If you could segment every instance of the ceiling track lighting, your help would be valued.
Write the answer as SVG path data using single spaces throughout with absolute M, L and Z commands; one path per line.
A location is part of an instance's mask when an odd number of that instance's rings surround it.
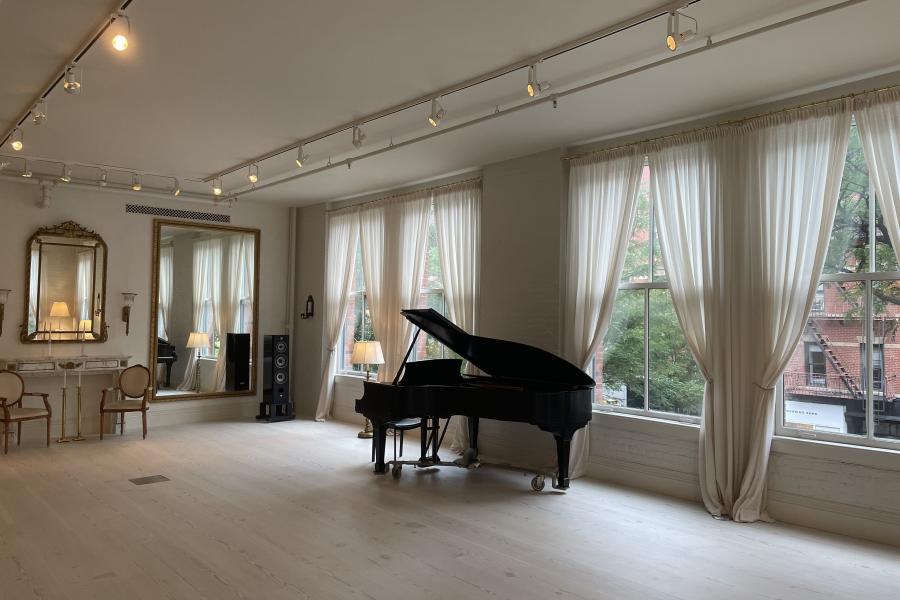
M 30 167 L 28 160 L 25 160 L 24 163 L 23 172 L 22 170 L 21 176 L 25 178 L 30 178 L 34 175 Z
M 697 36 L 698 24 L 697 20 L 684 13 L 679 10 L 669 12 L 667 22 L 667 27 L 666 46 L 671 52 L 675 52 L 678 48 L 680 44 L 688 41 Z M 688 29 L 682 30 L 680 27 L 680 17 L 686 18 L 693 22 L 693 29 Z
M 254 164 L 249 165 L 247 177 L 250 183 L 254 185 L 258 182 L 259 178 L 259 172 L 258 165 Z
M 212 187 L 212 191 L 215 197 L 221 196 L 223 191 L 222 186 L 221 177 L 216 177 L 213 181 Z
M 125 51 L 128 47 L 129 43 L 129 37 L 131 32 L 130 27 L 130 18 L 122 12 L 118 12 L 112 17 L 111 24 L 114 28 L 115 35 L 112 39 L 112 45 L 115 50 L 121 52 Z M 124 20 L 124 25 L 121 24 Z
M 10 140 L 10 144 L 13 150 L 18 152 L 22 150 L 24 146 L 23 139 L 23 132 L 18 128 L 13 131 Z
M 445 115 L 445 111 L 440 102 L 438 97 L 432 98 L 431 107 L 431 111 L 427 122 L 433 127 L 438 127 Z
M 106 170 L 101 169 L 98 182 L 99 187 L 106 187 L 108 184 L 108 174 Z
M 174 188 L 172 193 L 174 197 L 176 197 L 180 196 L 182 190 L 181 189 L 180 183 L 178 179 L 174 177 Z
M 72 64 L 66 68 L 63 86 L 65 91 L 70 94 L 75 95 L 80 93 L 82 85 L 82 69 L 74 64 Z
M 309 160 L 310 156 L 309 154 L 303 154 L 303 144 L 299 144 L 297 151 L 297 157 L 295 161 L 298 167 L 298 168 L 302 168 L 307 161 Z
M 132 185 L 131 187 L 133 191 L 138 192 L 142 190 L 142 185 L 141 176 L 138 174 L 133 174 L 132 179 Z
M 70 166 L 64 163 L 63 168 L 63 172 L 59 179 L 63 182 L 68 183 L 72 182 L 72 170 Z
M 540 96 L 540 94 L 550 88 L 550 84 L 546 81 L 542 82 L 538 82 L 537 71 L 537 63 L 536 63 L 529 66 L 528 71 L 528 80 L 526 88 L 527 95 L 530 97 L 535 97 Z
M 361 147 L 364 140 L 366 136 L 365 135 L 358 125 L 354 125 L 352 135 L 352 143 L 354 147 L 358 149 Z
M 42 98 L 36 103 L 32 109 L 32 121 L 35 126 L 41 126 L 47 119 L 47 102 L 45 98 Z

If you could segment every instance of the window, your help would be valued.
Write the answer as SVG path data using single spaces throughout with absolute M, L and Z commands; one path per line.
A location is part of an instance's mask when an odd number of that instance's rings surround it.
M 656 416 L 696 421 L 701 412 L 704 382 L 684 337 L 674 309 L 654 227 L 654 214 L 649 191 L 649 167 L 645 165 L 642 175 L 633 232 L 628 246 L 620 285 L 615 301 L 611 323 L 605 339 L 594 360 L 595 405 Z
M 896 448 L 900 435 L 900 387 L 897 380 L 897 364 L 900 359 L 900 341 L 896 338 L 900 323 L 900 274 L 895 253 L 879 208 L 869 185 L 868 170 L 855 124 L 851 131 L 838 204 L 820 285 L 800 343 L 782 379 L 780 434 L 791 435 L 801 432 L 836 441 Z
M 353 280 L 339 346 L 342 350 L 339 372 L 351 373 L 364 371 L 364 366 L 350 363 L 350 359 L 354 342 L 375 339 L 365 288 L 365 284 L 362 269 L 362 255 L 360 247 L 355 260 Z M 441 269 L 436 226 L 432 209 L 427 231 L 425 260 L 417 308 L 432 308 L 443 315 L 447 314 Z M 416 342 L 415 351 L 409 356 L 411 361 L 453 357 L 456 355 L 430 335 L 420 334 Z M 371 373 L 377 373 L 377 366 L 373 364 L 370 368 Z

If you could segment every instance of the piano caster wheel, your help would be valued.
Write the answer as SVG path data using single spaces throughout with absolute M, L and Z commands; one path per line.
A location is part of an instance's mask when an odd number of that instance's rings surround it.
M 400 479 L 402 470 L 402 465 L 394 465 L 391 469 L 391 473 L 393 478 L 396 479 Z
M 538 492 L 542 491 L 545 486 L 545 479 L 543 475 L 536 475 L 531 481 L 531 486 L 533 491 Z

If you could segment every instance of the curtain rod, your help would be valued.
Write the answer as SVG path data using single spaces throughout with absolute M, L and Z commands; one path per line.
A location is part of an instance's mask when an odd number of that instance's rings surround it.
M 563 160 L 569 161 L 629 148 L 633 148 L 678 137 L 690 135 L 719 128 L 743 124 L 754 120 L 761 119 L 771 116 L 844 101 L 850 99 L 875 94 L 900 88 L 900 83 L 888 86 L 852 93 L 841 96 L 757 114 L 737 119 L 726 120 L 709 125 L 658 136 L 643 139 L 638 141 L 607 147 L 563 157 Z
M 371 204 L 390 200 L 420 193 L 431 192 L 455 186 L 478 182 L 482 182 L 482 176 L 452 182 L 435 186 L 417 189 L 378 198 L 364 202 L 326 210 L 326 213 L 332 213 L 354 209 Z

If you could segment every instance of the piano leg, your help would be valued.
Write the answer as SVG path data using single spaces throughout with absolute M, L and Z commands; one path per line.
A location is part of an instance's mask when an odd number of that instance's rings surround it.
M 171 373 L 173 362 L 166 362 L 166 373 L 165 384 L 166 388 L 171 388 Z
M 557 448 L 558 464 L 558 473 L 556 485 L 553 486 L 557 489 L 569 489 L 569 469 L 570 451 L 571 437 L 555 436 Z
M 429 438 L 428 417 L 421 417 L 420 438 L 420 457 L 419 462 L 423 465 L 427 463 L 428 459 L 428 442 Z
M 372 421 L 373 433 L 373 441 L 375 445 L 375 467 L 374 472 L 379 474 L 386 473 L 387 471 L 384 459 L 386 442 L 386 437 L 387 429 L 381 422 Z
M 468 417 L 467 421 L 468 425 L 468 431 L 469 447 L 466 451 L 464 457 L 465 464 L 468 466 L 478 461 L 478 443 L 479 421 L 479 417 Z

